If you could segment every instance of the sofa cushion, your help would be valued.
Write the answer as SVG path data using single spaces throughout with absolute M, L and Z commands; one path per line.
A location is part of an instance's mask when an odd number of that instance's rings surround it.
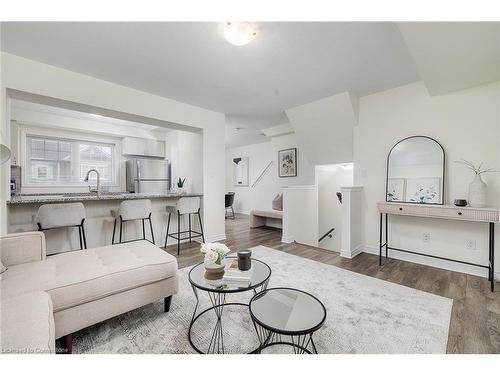
M 49 295 L 45 292 L 35 292 L 24 294 L 11 298 L 1 300 L 1 343 L 2 353 L 54 353 L 55 349 L 55 332 L 52 303 Z
M 177 273 L 177 259 L 148 241 L 135 241 L 127 243 L 65 253 L 52 256 L 43 261 L 12 266 L 3 275 L 2 292 L 4 298 L 29 292 L 43 290 L 50 294 L 55 312 L 137 287 L 172 277 Z

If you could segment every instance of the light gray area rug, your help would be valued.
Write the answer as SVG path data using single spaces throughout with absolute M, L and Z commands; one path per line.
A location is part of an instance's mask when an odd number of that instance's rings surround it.
M 446 353 L 452 306 L 452 300 L 349 271 L 261 246 L 253 248 L 253 256 L 266 262 L 272 269 L 269 287 L 287 286 L 304 290 L 318 297 L 326 305 L 327 315 L 326 324 L 313 336 L 319 353 Z M 195 299 L 188 278 L 189 267 L 180 270 L 179 292 L 173 299 L 170 313 L 163 313 L 163 301 L 151 304 L 75 333 L 73 347 L 74 353 L 194 353 L 187 338 L 188 329 L 195 303 Z M 247 308 L 227 307 L 223 314 L 224 342 L 228 353 L 244 353 L 256 348 L 258 341 Z M 209 313 L 195 323 L 193 339 L 199 348 L 207 348 L 215 320 L 215 314 Z M 248 302 L 254 293 L 246 292 L 228 296 L 227 302 Z M 205 292 L 200 292 L 201 309 L 211 306 Z M 273 347 L 274 352 L 291 353 L 289 346 Z

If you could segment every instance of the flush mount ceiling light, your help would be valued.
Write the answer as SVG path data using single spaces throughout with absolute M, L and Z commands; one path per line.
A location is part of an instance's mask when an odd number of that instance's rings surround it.
M 223 35 L 226 40 L 230 43 L 237 46 L 241 46 L 245 45 L 249 43 L 256 37 L 257 33 L 257 28 L 252 23 L 248 22 L 227 22 L 224 27 Z

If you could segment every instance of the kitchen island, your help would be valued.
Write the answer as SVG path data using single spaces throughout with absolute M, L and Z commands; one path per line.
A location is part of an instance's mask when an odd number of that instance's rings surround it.
M 111 215 L 111 210 L 117 210 L 121 201 L 133 199 L 150 199 L 152 204 L 152 221 L 156 245 L 164 246 L 167 222 L 166 205 L 174 204 L 181 197 L 202 197 L 202 194 L 171 193 L 140 193 L 111 192 L 98 194 L 95 193 L 23 194 L 14 196 L 7 202 L 8 212 L 8 233 L 37 230 L 37 226 L 35 222 L 35 217 L 39 207 L 43 204 L 53 203 L 80 202 L 84 204 L 86 211 L 85 229 L 88 248 L 102 246 L 111 244 L 114 219 Z M 79 237 L 77 228 L 64 228 L 46 231 L 47 254 L 75 249 L 79 249 Z M 140 220 L 136 222 L 128 222 L 124 224 L 124 240 L 130 240 L 135 238 L 142 237 L 142 224 Z M 171 228 L 176 228 L 176 217 L 171 218 Z M 199 229 L 197 220 L 192 220 L 194 231 Z M 145 234 L 150 238 L 148 229 Z M 186 223 L 182 222 L 182 226 L 187 225 L 187 216 Z

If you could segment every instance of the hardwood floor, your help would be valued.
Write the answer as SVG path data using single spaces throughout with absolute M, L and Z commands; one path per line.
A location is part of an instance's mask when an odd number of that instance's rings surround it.
M 236 214 L 236 220 L 226 220 L 226 244 L 234 251 L 262 245 L 363 274 L 453 299 L 453 305 L 447 351 L 449 353 L 500 353 L 500 286 L 497 282 L 497 293 L 491 293 L 487 279 L 403 261 L 391 259 L 381 267 L 378 264 L 378 256 L 363 253 L 352 259 L 341 258 L 337 253 L 317 248 L 294 243 L 290 244 L 281 244 L 281 232 L 272 228 L 263 228 L 249 229 L 248 216 Z M 203 261 L 197 242 L 181 244 L 181 254 L 178 259 L 179 269 Z M 177 254 L 177 245 L 169 245 L 166 250 L 173 255 Z

